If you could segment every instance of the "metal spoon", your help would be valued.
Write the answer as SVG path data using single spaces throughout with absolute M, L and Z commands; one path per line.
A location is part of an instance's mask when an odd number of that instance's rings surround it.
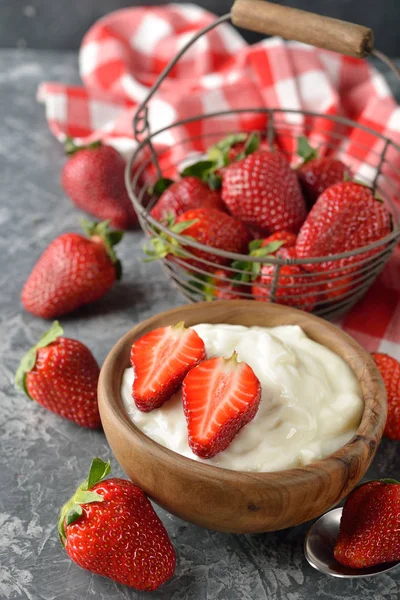
M 311 566 L 323 573 L 334 577 L 345 578 L 349 578 L 370 577 L 391 570 L 397 566 L 399 562 L 386 563 L 362 569 L 353 569 L 341 565 L 334 557 L 333 551 L 339 531 L 340 520 L 343 508 L 336 508 L 326 513 L 317 520 L 310 528 L 307 533 L 305 538 L 304 549 L 305 557 Z

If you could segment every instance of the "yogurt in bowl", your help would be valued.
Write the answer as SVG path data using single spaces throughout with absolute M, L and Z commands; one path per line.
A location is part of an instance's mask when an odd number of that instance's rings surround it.
M 138 411 L 132 397 L 132 386 L 134 375 L 132 368 L 126 368 L 122 379 L 121 394 L 125 409 L 131 421 L 150 438 L 172 451 L 197 461 L 231 470 L 257 472 L 273 472 L 307 465 L 326 457 L 345 445 L 353 436 L 359 427 L 364 407 L 360 385 L 353 371 L 341 357 L 326 347 L 310 339 L 298 325 L 289 325 L 274 327 L 249 327 L 227 324 L 200 324 L 192 326 L 205 343 L 208 358 L 219 356 L 229 357 L 235 349 L 239 359 L 249 364 L 260 381 L 262 388 L 262 397 L 256 417 L 238 433 L 227 449 L 210 459 L 201 459 L 193 453 L 189 446 L 186 420 L 183 411 L 181 392 L 177 393 L 161 407 L 148 413 Z

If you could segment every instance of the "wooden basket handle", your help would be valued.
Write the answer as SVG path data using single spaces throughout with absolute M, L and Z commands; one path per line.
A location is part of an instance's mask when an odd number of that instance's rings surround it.
M 235 26 L 269 35 L 276 35 L 288 40 L 294 40 L 354 57 L 362 58 L 371 53 L 374 45 L 373 31 L 367 27 L 316 14 L 293 8 L 272 3 L 265 0 L 235 0 L 231 10 L 231 20 Z

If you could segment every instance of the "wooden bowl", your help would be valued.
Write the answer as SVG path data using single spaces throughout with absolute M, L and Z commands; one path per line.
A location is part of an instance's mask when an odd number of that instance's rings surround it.
M 207 528 L 226 532 L 249 533 L 272 531 L 287 528 L 317 517 L 336 504 L 359 482 L 370 464 L 382 436 L 387 414 L 386 394 L 382 380 L 373 360 L 352 338 L 333 325 L 315 316 L 284 306 L 253 301 L 239 300 L 187 305 L 157 315 L 131 329 L 111 350 L 101 370 L 98 392 L 100 412 L 105 433 L 114 455 L 128 476 L 162 507 L 185 520 Z M 197 462 L 173 452 L 149 438 L 130 421 L 124 409 L 120 391 L 124 369 L 130 366 L 129 356 L 132 343 L 144 334 L 158 327 L 177 323 L 183 320 L 188 327 L 200 323 L 223 323 L 257 326 L 299 325 L 310 338 L 326 346 L 344 359 L 353 370 L 361 386 L 364 403 L 364 409 L 359 429 L 349 443 L 328 457 L 304 467 L 269 473 L 233 471 Z

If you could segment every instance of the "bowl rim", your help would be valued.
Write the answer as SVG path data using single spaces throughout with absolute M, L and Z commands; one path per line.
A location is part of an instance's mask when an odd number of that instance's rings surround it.
M 265 484 L 266 480 L 275 481 L 282 480 L 282 476 L 294 485 L 298 485 L 299 478 L 309 480 L 322 468 L 327 473 L 336 470 L 338 461 L 342 462 L 345 456 L 347 461 L 351 456 L 358 457 L 371 437 L 377 437 L 376 446 L 379 445 L 386 419 L 387 404 L 385 387 L 379 371 L 369 353 L 365 350 L 349 335 L 333 324 L 319 317 L 294 308 L 272 303 L 264 303 L 253 300 L 220 300 L 216 302 L 201 302 L 183 305 L 158 313 L 136 324 L 115 343 L 108 354 L 101 369 L 98 386 L 100 414 L 103 403 L 108 404 L 107 418 L 112 417 L 114 424 L 121 428 L 126 436 L 135 437 L 137 442 L 146 448 L 146 452 L 160 463 L 166 462 L 170 464 L 172 460 L 177 468 L 186 472 L 190 471 L 190 477 L 215 478 L 227 483 L 237 483 L 239 477 L 243 482 L 251 479 L 253 484 L 260 483 Z M 125 352 L 127 345 L 131 346 L 135 333 L 150 326 L 154 321 L 162 316 L 171 319 L 171 323 L 181 321 L 184 314 L 205 306 L 212 311 L 214 305 L 223 308 L 223 306 L 249 308 L 257 305 L 259 311 L 264 306 L 266 312 L 277 311 L 288 314 L 298 315 L 333 332 L 363 357 L 366 362 L 364 374 L 370 381 L 375 380 L 374 385 L 377 389 L 376 397 L 384 410 L 377 413 L 364 405 L 362 416 L 358 429 L 349 441 L 333 453 L 324 458 L 307 465 L 274 471 L 251 471 L 235 470 L 207 464 L 182 455 L 162 445 L 148 436 L 131 421 L 124 407 L 121 392 L 122 374 L 118 389 L 118 399 L 108 392 L 115 362 L 121 354 Z M 371 427 L 370 419 L 371 414 L 375 419 Z M 372 456 L 376 450 L 375 445 L 371 450 Z M 350 365 L 355 376 L 359 379 Z

